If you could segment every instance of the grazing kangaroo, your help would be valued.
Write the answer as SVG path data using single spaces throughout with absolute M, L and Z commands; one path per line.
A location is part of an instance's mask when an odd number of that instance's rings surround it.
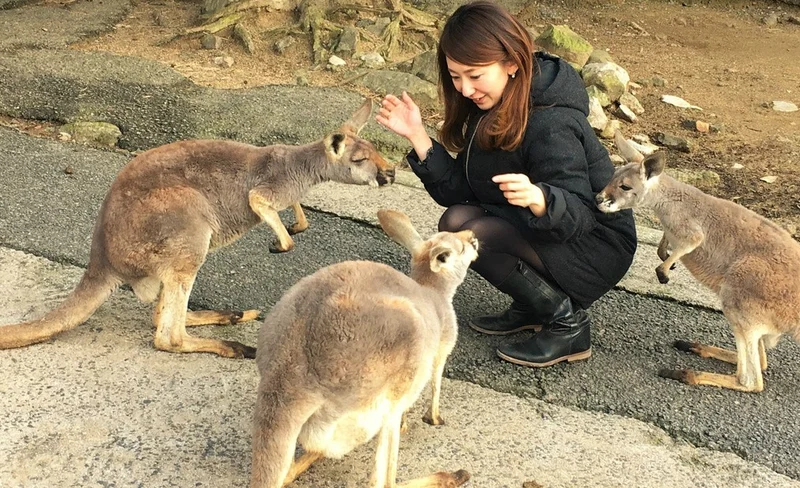
M 662 151 L 646 157 L 632 149 L 620 135 L 615 143 L 625 159 L 632 162 L 617 169 L 611 181 L 596 197 L 598 209 L 607 212 L 644 206 L 651 208 L 663 226 L 664 233 L 657 252 L 663 263 L 655 269 L 660 283 L 668 283 L 670 270 L 678 258 L 697 280 L 715 292 L 721 300 L 722 310 L 732 327 L 736 344 L 736 351 L 684 341 L 676 341 L 675 348 L 738 365 L 736 376 L 686 370 L 661 370 L 659 375 L 692 384 L 710 385 L 749 392 L 758 392 L 764 389 L 762 373 L 767 367 L 766 351 L 774 346 L 783 333 L 800 339 L 800 245 L 784 230 L 767 219 L 733 202 L 711 196 L 664 173 L 665 157 Z
M 478 244 L 472 232 L 438 233 L 423 242 L 406 215 L 392 210 L 379 210 L 378 219 L 385 232 L 412 253 L 410 277 L 387 265 L 366 261 L 349 261 L 328 266 L 304 278 L 288 290 L 267 316 L 260 331 L 257 364 L 261 376 L 254 417 L 251 488 L 279 488 L 289 483 L 321 457 L 339 458 L 379 434 L 371 488 L 395 487 L 402 414 L 414 403 L 429 380 L 432 385 L 431 405 L 423 419 L 433 425 L 443 424 L 438 408 L 444 365 L 457 340 L 457 320 L 451 301 L 471 262 L 476 259 Z M 403 484 L 402 487 L 458 487 L 470 478 L 463 470 L 452 473 L 441 472 Z M 305 449 L 300 459 L 293 459 L 297 443 Z
M 244 312 L 187 311 L 189 297 L 197 274 L 209 251 L 231 243 L 260 222 L 266 222 L 278 237 L 271 250 L 277 252 L 290 251 L 294 245 L 290 235 L 305 230 L 308 224 L 299 201 L 311 186 L 327 180 L 357 184 L 383 185 L 393 182 L 394 171 L 369 142 L 356 136 L 370 116 L 372 105 L 368 99 L 339 130 L 316 142 L 299 146 L 277 145 L 262 147 L 224 140 L 191 140 L 164 145 L 140 154 L 123 167 L 108 191 L 95 224 L 88 266 L 77 287 L 63 303 L 40 319 L 0 327 L 0 349 L 19 347 L 47 340 L 84 322 L 123 283 L 128 283 L 143 302 L 158 300 L 154 313 L 156 349 L 174 352 L 209 352 L 228 357 L 255 357 L 255 349 L 237 342 L 193 337 L 186 333 L 186 326 L 210 324 L 230 324 L 257 318 L 257 309 Z M 287 232 L 277 211 L 293 206 L 296 222 Z

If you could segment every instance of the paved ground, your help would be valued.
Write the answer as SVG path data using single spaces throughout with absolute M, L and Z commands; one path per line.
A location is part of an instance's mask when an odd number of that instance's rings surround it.
M 493 353 L 500 340 L 483 337 L 463 326 L 458 345 L 447 367 L 443 406 L 449 425 L 433 429 L 417 421 L 402 442 L 400 478 L 405 479 L 439 469 L 469 469 L 476 487 L 517 487 L 529 479 L 548 487 L 567 486 L 800 486 L 799 421 L 792 408 L 800 402 L 798 382 L 800 347 L 785 340 L 771 353 L 766 392 L 754 395 L 684 385 L 656 377 L 658 368 L 687 366 L 731 373 L 730 367 L 677 352 L 670 345 L 677 337 L 732 346 L 731 334 L 713 299 L 678 268 L 670 285 L 660 286 L 654 278 L 656 232 L 641 228 L 641 246 L 633 268 L 620 286 L 592 307 L 594 356 L 587 362 L 535 371 L 501 363 Z M 86 324 L 52 342 L 0 353 L 0 413 L 0 486 L 243 486 L 249 469 L 249 425 L 257 376 L 253 363 L 199 355 L 176 355 L 153 351 L 149 307 L 137 303 L 130 292 L 122 289 Z M 54 7 L 36 6 L 0 11 L 0 26 L 17 32 L 0 43 L 0 114 L 64 121 L 93 114 L 123 127 L 122 146 L 135 151 L 183 137 L 229 137 L 260 144 L 306 142 L 334 127 L 358 105 L 358 95 L 342 91 L 275 87 L 229 92 L 200 89 L 161 66 L 129 58 L 77 53 L 64 49 L 67 42 L 110 25 L 129 6 L 124 0 L 106 0 L 98 10 L 69 9 L 61 29 L 40 30 L 52 20 Z M 93 221 L 109 183 L 130 155 L 43 140 L 0 128 L 0 325 L 37 316 L 65 297 L 86 263 Z M 377 207 L 394 207 L 408 212 L 423 234 L 431 232 L 441 211 L 407 174 L 401 184 L 381 190 L 328 184 L 315 188 L 305 201 L 312 228 L 297 237 L 295 251 L 276 257 L 265 250 L 271 231 L 260 227 L 234 245 L 213 255 L 201 272 L 192 300 L 193 307 L 268 309 L 293 282 L 323 266 L 346 259 L 373 259 L 406 270 L 409 257 L 374 226 Z M 364 486 L 372 447 L 366 446 L 342 461 L 324 461 L 297 482 L 297 486 Z M 454 299 L 461 322 L 471 315 L 502 309 L 508 301 L 475 275 L 470 275 Z M 195 332 L 255 344 L 258 322 L 227 328 L 200 328 Z M 402 145 L 371 123 L 365 134 L 393 151 Z

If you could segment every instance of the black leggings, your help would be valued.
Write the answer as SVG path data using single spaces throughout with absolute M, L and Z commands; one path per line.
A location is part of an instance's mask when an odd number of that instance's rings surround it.
M 472 230 L 479 242 L 479 255 L 477 260 L 472 263 L 472 268 L 493 285 L 497 286 L 511 274 L 520 258 L 546 278 L 552 281 L 552 277 L 545 267 L 540 257 L 530 244 L 512 224 L 498 217 L 493 216 L 479 206 L 458 204 L 448 208 L 440 218 L 438 226 L 440 231 L 455 232 L 468 229 Z

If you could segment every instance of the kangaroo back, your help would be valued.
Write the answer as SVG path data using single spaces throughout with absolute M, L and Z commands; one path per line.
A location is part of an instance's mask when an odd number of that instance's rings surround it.
M 301 280 L 286 292 L 266 318 L 260 332 L 257 362 L 261 377 L 254 420 L 252 487 L 278 488 L 298 475 L 309 458 L 293 459 L 294 448 L 299 443 L 311 459 L 322 457 L 338 458 L 381 432 L 377 455 L 387 461 L 374 476 L 387 482 L 397 465 L 397 446 L 389 439 L 399 432 L 401 416 L 419 396 L 424 386 L 433 380 L 435 406 L 430 417 L 438 419 L 438 394 L 444 362 L 454 346 L 457 326 L 451 300 L 453 291 L 463 280 L 470 263 L 477 257 L 477 243 L 469 231 L 456 234 L 440 233 L 423 242 L 406 216 L 397 212 L 381 211 L 378 218 L 388 234 L 408 247 L 412 253 L 411 278 L 384 264 L 366 261 L 351 261 L 328 266 Z M 458 486 L 469 475 L 443 476 Z

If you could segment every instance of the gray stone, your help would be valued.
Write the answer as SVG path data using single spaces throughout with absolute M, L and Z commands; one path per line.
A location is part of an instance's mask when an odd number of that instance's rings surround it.
M 411 73 L 433 84 L 438 84 L 439 78 L 439 71 L 436 50 L 428 50 L 414 57 L 412 61 L 411 69 Z
M 121 135 L 121 131 L 117 126 L 110 123 L 99 121 L 80 121 L 66 124 L 61 127 L 60 131 L 69 134 L 74 141 L 77 142 L 108 147 L 114 147 L 117 143 Z
M 343 56 L 352 56 L 357 51 L 358 43 L 358 29 L 350 26 L 346 26 L 338 38 L 334 52 Z
M 221 48 L 223 42 L 221 38 L 207 32 L 201 39 L 201 45 L 203 49 L 215 50 Z
M 626 91 L 630 77 L 625 69 L 613 62 L 606 62 L 604 63 L 594 63 L 585 65 L 581 73 L 585 84 L 588 86 L 595 85 L 607 94 L 612 102 L 617 101 Z
M 672 135 L 672 134 L 661 132 L 657 132 L 654 137 L 656 142 L 671 149 L 683 152 L 691 152 L 693 145 L 687 139 Z
M 644 114 L 645 110 L 638 99 L 634 95 L 629 92 L 625 92 L 619 99 L 619 103 L 625 105 L 632 110 L 635 114 L 639 115 Z
M 588 59 L 586 64 L 611 62 L 615 62 L 609 52 L 604 49 L 593 49 Z

